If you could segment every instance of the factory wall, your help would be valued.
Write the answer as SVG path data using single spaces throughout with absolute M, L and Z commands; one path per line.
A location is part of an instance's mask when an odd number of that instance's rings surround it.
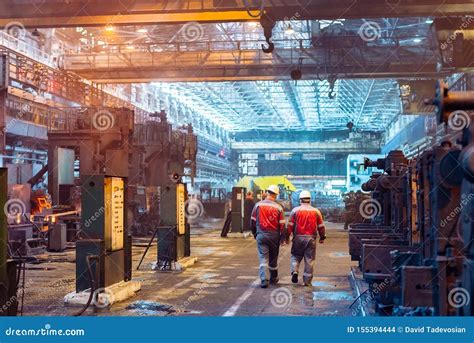
M 319 160 L 304 159 L 303 154 L 293 154 L 289 160 L 269 160 L 267 155 L 259 155 L 258 176 L 286 175 L 311 176 L 344 176 L 347 172 L 347 166 L 346 161 L 347 155 L 338 154 L 330 155 L 321 155 Z

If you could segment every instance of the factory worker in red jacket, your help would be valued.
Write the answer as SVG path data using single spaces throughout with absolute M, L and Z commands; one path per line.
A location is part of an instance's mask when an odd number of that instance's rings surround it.
M 253 234 L 257 241 L 258 252 L 260 264 L 259 267 L 259 274 L 262 288 L 267 288 L 270 283 L 274 284 L 278 283 L 278 263 L 279 247 L 286 239 L 284 211 L 281 205 L 276 202 L 276 198 L 280 192 L 279 187 L 275 185 L 271 185 L 266 190 L 266 198 L 255 205 L 252 212 L 251 219 L 251 226 Z M 270 278 L 268 278 L 268 271 L 269 269 Z
M 301 261 L 304 259 L 304 266 L 303 281 L 305 286 L 311 285 L 313 274 L 314 264 L 316 253 L 316 240 L 319 232 L 319 242 L 322 244 L 326 238 L 325 233 L 325 227 L 322 215 L 318 209 L 311 206 L 311 193 L 303 190 L 300 194 L 300 206 L 293 209 L 290 215 L 288 226 L 287 241 L 292 233 L 293 239 L 291 253 L 291 274 L 293 283 L 298 283 L 298 272 Z

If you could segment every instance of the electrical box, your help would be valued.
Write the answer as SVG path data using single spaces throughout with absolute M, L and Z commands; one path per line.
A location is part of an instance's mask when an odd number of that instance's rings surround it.
M 87 256 L 92 255 L 98 257 L 98 261 L 93 262 L 91 268 L 96 278 L 96 287 L 107 287 L 119 282 L 129 280 L 131 276 L 131 240 L 126 232 L 127 212 L 127 199 L 125 190 L 127 178 L 99 175 L 82 175 L 81 180 L 81 211 L 82 227 L 80 240 L 76 242 L 76 291 L 80 292 L 90 287 L 89 272 L 87 262 Z
M 158 265 L 161 270 L 170 269 L 172 263 L 184 257 L 190 256 L 190 228 L 187 222 L 185 209 L 187 197 L 186 184 L 172 184 L 163 188 L 161 192 L 160 210 L 161 226 L 158 230 Z
M 242 233 L 244 228 L 245 203 L 246 188 L 238 187 L 233 187 L 232 192 L 232 223 L 231 221 L 232 228 L 231 232 L 238 232 Z
M 104 240 L 107 251 L 115 251 L 123 249 L 125 237 L 126 209 L 126 198 L 125 189 L 126 179 L 118 177 L 114 177 L 98 175 L 81 177 L 82 183 L 82 188 L 81 192 L 82 196 L 81 210 L 82 222 L 82 230 L 88 239 L 100 239 Z

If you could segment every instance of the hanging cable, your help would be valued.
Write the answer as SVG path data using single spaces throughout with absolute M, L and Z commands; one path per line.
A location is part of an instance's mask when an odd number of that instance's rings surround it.
M 244 4 L 246 8 L 246 10 L 249 16 L 253 18 L 259 18 L 263 15 L 264 11 L 265 4 L 265 0 L 261 0 L 261 2 L 259 10 L 259 14 L 257 15 L 252 14 L 251 12 L 250 5 L 248 1 L 249 0 L 243 0 Z
M 20 316 L 23 316 L 23 312 L 25 296 L 26 274 L 26 259 L 24 259 L 19 250 L 16 253 L 18 254 L 18 258 L 19 264 L 18 263 L 19 268 L 18 272 L 16 276 L 16 292 L 15 296 L 17 297 L 18 295 L 18 290 L 20 287 L 20 282 L 22 282 L 21 288 L 22 290 L 21 300 L 20 311 Z M 10 244 L 8 244 L 8 247 L 10 251 L 11 249 Z M 23 279 L 22 276 L 22 269 L 23 271 Z M 15 299 L 17 299 L 17 306 L 18 304 L 18 298 Z
M 349 307 L 350 308 L 364 295 L 371 290 L 369 289 L 367 289 L 359 295 L 352 303 Z
M 91 304 L 96 291 L 96 281 L 92 271 L 91 262 L 92 258 L 99 262 L 99 256 L 88 255 L 86 258 L 88 273 L 90 281 L 90 294 L 87 302 L 82 309 L 77 312 L 77 313 L 73 314 L 73 316 L 80 316 L 88 309 Z

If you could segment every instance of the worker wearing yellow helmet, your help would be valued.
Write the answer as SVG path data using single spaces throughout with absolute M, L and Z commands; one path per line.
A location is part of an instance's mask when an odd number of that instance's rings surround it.
M 262 288 L 267 288 L 270 282 L 274 284 L 278 283 L 278 264 L 279 246 L 284 242 L 286 237 L 285 230 L 285 226 L 284 211 L 281 205 L 275 201 L 280 192 L 279 186 L 271 185 L 266 190 L 266 198 L 255 205 L 252 212 L 251 219 L 251 226 L 253 234 L 257 242 L 259 261 L 259 274 Z M 268 276 L 269 269 L 270 279 Z

